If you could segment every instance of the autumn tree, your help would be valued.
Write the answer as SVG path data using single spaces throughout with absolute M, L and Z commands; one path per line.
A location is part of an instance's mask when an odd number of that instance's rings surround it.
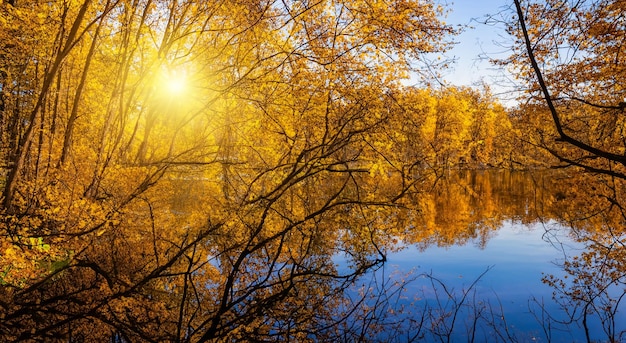
M 433 169 L 460 168 L 511 167 L 511 158 L 514 136 L 508 111 L 495 99 L 487 87 L 481 89 L 449 86 L 438 90 L 406 88 L 394 96 L 402 111 L 396 115 L 401 117 L 400 126 L 394 129 L 388 140 L 401 149 L 405 149 L 405 154 L 420 162 L 420 167 Z
M 413 63 L 423 54 L 444 51 L 454 30 L 440 21 L 443 9 L 427 1 L 367 2 L 234 1 L 223 2 L 89 1 L 77 2 L 2 2 L 0 72 L 1 89 L 2 165 L 5 171 L 0 239 L 0 331 L 2 340 L 145 341 L 280 340 L 332 340 L 354 335 L 352 326 L 344 324 L 367 312 L 354 310 L 361 302 L 348 302 L 342 295 L 365 272 L 383 264 L 394 234 L 407 225 L 409 207 L 404 197 L 427 177 L 416 168 L 421 158 L 388 144 L 389 128 L 399 126 L 397 113 L 403 111 L 394 97 L 401 88 L 398 80 L 421 66 Z M 335 256 L 345 257 L 345 268 L 337 268 Z
M 544 110 L 533 113 L 541 118 L 540 144 L 565 165 L 576 166 L 594 172 L 623 177 L 624 156 L 623 117 L 625 92 L 621 80 L 624 75 L 624 5 L 623 1 L 557 1 L 537 2 L 515 1 L 515 20 L 510 23 L 508 29 L 516 39 L 515 52 L 508 60 L 502 62 L 512 67 L 521 80 L 527 85 L 528 94 L 534 103 L 544 104 Z
M 598 318 L 608 340 L 619 340 L 624 332 L 615 319 L 623 298 L 624 272 L 623 268 L 624 244 L 623 223 L 624 219 L 625 145 L 623 126 L 626 93 L 623 85 L 624 69 L 625 1 L 553 1 L 539 2 L 514 0 L 514 17 L 507 28 L 516 39 L 515 53 L 505 62 L 514 68 L 526 86 L 528 103 L 522 109 L 520 116 L 532 117 L 524 121 L 531 124 L 531 140 L 554 157 L 560 167 L 574 167 L 574 176 L 560 181 L 566 190 L 559 197 L 560 218 L 571 227 L 575 237 L 586 247 L 586 251 L 567 260 L 562 267 L 572 277 L 571 281 L 548 275 L 544 280 L 555 288 L 555 298 L 561 302 L 571 324 L 579 325 L 585 329 L 586 339 L 590 341 L 589 322 L 594 315 Z

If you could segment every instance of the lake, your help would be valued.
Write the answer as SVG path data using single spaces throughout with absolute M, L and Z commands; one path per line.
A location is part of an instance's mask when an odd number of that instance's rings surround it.
M 397 331 L 381 333 L 381 340 L 444 342 L 474 341 L 531 342 L 573 342 L 625 340 L 626 318 L 621 300 L 626 290 L 623 263 L 623 227 L 606 230 L 607 218 L 596 222 L 587 213 L 593 206 L 577 209 L 573 207 L 594 194 L 575 192 L 576 181 L 564 174 L 545 172 L 465 171 L 449 173 L 431 191 L 421 195 L 425 215 L 414 226 L 415 233 L 402 238 L 404 247 L 388 254 L 386 265 L 362 282 L 371 289 L 384 289 L 394 297 L 387 311 L 405 319 Z M 572 212 L 590 220 L 573 220 Z M 602 236 L 603 230 L 612 234 Z M 603 253 L 606 246 L 613 248 Z M 617 256 L 611 251 L 622 251 Z

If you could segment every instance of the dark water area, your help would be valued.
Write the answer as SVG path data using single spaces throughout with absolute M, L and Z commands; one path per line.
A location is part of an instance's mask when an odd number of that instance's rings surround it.
M 625 222 L 620 214 L 601 204 L 599 198 L 580 185 L 582 181 L 565 174 L 552 172 L 465 171 L 451 173 L 439 180 L 437 186 L 419 197 L 424 214 L 405 237 L 400 237 L 404 244 L 402 248 L 388 254 L 386 264 L 363 282 L 363 287 L 386 290 L 393 300 L 387 310 L 404 319 L 401 336 L 387 329 L 380 334 L 381 340 L 439 342 L 605 342 L 626 340 L 626 309 L 622 301 L 626 288 L 624 256 L 624 228 L 614 225 Z

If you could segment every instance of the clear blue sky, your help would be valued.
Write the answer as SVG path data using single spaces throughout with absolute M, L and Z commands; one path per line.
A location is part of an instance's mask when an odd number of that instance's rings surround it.
M 445 19 L 448 24 L 457 25 L 471 25 L 462 34 L 455 39 L 458 43 L 453 50 L 448 53 L 448 57 L 455 57 L 457 61 L 451 70 L 444 72 L 444 78 L 447 82 L 458 85 L 472 85 L 482 80 L 491 85 L 493 93 L 506 93 L 510 91 L 506 87 L 506 78 L 511 78 L 504 71 L 500 70 L 489 63 L 488 58 L 504 57 L 508 55 L 507 49 L 500 45 L 510 40 L 502 24 L 485 24 L 488 15 L 494 15 L 499 19 L 501 12 L 510 6 L 511 0 L 438 0 L 443 4 L 447 4 L 452 10 Z M 500 97 L 506 102 L 507 93 Z

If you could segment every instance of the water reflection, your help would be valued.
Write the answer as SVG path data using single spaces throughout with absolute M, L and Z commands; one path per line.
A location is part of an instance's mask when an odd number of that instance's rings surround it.
M 624 198 L 620 181 L 561 172 L 521 172 L 485 171 L 449 173 L 436 181 L 424 178 L 424 187 L 396 206 L 366 204 L 359 198 L 403 180 L 354 175 L 365 179 L 354 184 L 324 177 L 294 185 L 273 201 L 225 202 L 220 184 L 174 177 L 169 185 L 161 185 L 149 201 L 137 202 L 126 212 L 128 221 L 112 224 L 109 230 L 95 234 L 87 242 L 77 241 L 73 257 L 41 267 L 52 271 L 41 281 L 28 288 L 0 286 L 0 336 L 2 341 L 101 341 L 103 336 L 119 342 L 162 341 L 231 341 L 360 342 L 365 341 L 416 342 L 523 342 L 624 341 L 623 303 L 626 265 Z
M 458 171 L 439 179 L 432 191 L 423 193 L 416 199 L 422 215 L 417 218 L 416 230 L 412 230 L 405 240 L 410 243 L 416 243 L 422 247 L 427 247 L 432 245 L 443 246 L 464 244 L 471 239 L 480 246 L 484 246 L 491 236 L 501 225 L 505 219 L 529 223 L 535 222 L 538 218 L 537 209 L 542 207 L 546 197 L 542 188 L 536 187 L 538 183 L 543 183 L 544 175 L 538 174 L 535 179 L 526 173 L 501 171 Z
M 416 338 L 426 341 L 534 341 L 557 342 L 620 341 L 626 339 L 626 318 L 622 301 L 626 291 L 626 257 L 623 211 L 613 189 L 593 178 L 574 177 L 558 172 L 546 172 L 464 171 L 445 175 L 431 192 L 423 194 L 416 200 L 423 215 L 404 239 L 409 248 L 389 256 L 389 264 L 403 273 L 413 270 L 419 277 L 407 287 L 405 305 L 414 307 L 411 316 L 423 323 Z

